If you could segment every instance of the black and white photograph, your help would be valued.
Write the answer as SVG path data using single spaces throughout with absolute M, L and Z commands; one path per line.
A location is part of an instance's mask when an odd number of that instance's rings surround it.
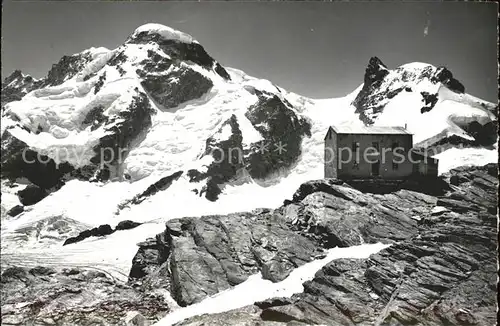
M 497 324 L 498 262 L 498 2 L 460 1 L 7 1 L 2 2 L 1 91 L 1 325 L 56 326 L 399 326 L 488 326 Z

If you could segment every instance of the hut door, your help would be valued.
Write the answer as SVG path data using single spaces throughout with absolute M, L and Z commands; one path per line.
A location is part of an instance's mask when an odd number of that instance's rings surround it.
M 372 176 L 379 176 L 380 164 L 380 162 L 378 161 L 374 163 L 372 163 L 371 168 Z

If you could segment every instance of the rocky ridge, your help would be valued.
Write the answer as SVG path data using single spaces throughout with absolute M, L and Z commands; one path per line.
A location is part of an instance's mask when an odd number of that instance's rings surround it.
M 161 295 L 142 293 L 135 289 L 112 278 L 101 271 L 93 269 L 75 268 L 58 270 L 42 266 L 29 269 L 17 267 L 10 267 L 4 270 L 1 276 L 1 292 L 2 306 L 1 319 L 2 325 L 134 325 L 125 322 L 132 312 L 139 315 L 144 324 L 156 321 L 169 312 L 169 307 Z
M 462 168 L 451 171 L 447 178 L 451 183 L 452 190 L 439 198 L 417 194 L 422 206 L 406 207 L 405 201 L 398 200 L 398 211 L 406 215 L 413 215 L 414 223 L 407 237 L 402 237 L 387 248 L 365 260 L 357 259 L 336 259 L 317 272 L 314 280 L 304 283 L 304 292 L 288 298 L 275 298 L 250 306 L 220 314 L 199 316 L 183 322 L 178 325 L 197 325 L 204 323 L 223 325 L 223 320 L 231 319 L 233 324 L 244 323 L 248 325 L 309 325 L 314 324 L 343 325 L 494 325 L 496 318 L 496 275 L 497 257 L 496 253 L 497 224 L 496 213 L 498 178 L 497 165 L 489 165 L 484 167 Z M 383 197 L 400 196 L 407 191 L 401 190 Z M 345 216 L 351 223 L 356 218 Z M 371 234 L 377 228 L 368 228 Z M 373 203 L 368 203 L 367 207 L 372 207 Z M 382 220 L 376 212 L 377 220 Z M 339 234 L 349 234 L 344 230 Z M 321 191 L 323 197 L 328 195 Z

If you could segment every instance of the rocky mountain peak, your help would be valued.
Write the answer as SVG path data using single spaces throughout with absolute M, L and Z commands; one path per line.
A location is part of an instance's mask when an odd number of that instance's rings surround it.
M 369 63 L 366 69 L 364 79 L 365 84 L 371 84 L 377 81 L 381 80 L 388 74 L 388 70 L 386 66 L 378 57 L 375 56 L 370 58 Z
M 422 113 L 428 112 L 433 108 L 437 101 L 438 97 L 437 93 L 440 87 L 443 86 L 456 93 L 460 94 L 464 93 L 465 89 L 463 85 L 457 80 L 453 78 L 453 74 L 445 67 L 436 67 L 430 64 L 418 62 L 406 64 L 391 70 L 377 57 L 371 57 L 364 75 L 364 83 L 362 88 L 355 99 L 352 103 L 356 108 L 356 112 L 360 114 L 360 119 L 366 124 L 373 124 L 376 119 L 390 100 L 403 91 L 422 93 Z
M 28 75 L 24 75 L 20 70 L 15 70 L 12 74 L 5 78 L 1 86 L 1 107 L 3 108 L 6 103 L 13 101 L 18 101 L 25 95 L 32 90 L 40 88 L 43 84 L 43 80 L 35 80 L 32 76 Z
M 136 29 L 126 40 L 124 44 L 155 44 L 167 55 L 174 61 L 187 61 L 195 63 L 208 70 L 213 70 L 224 79 L 229 80 L 230 77 L 226 70 L 207 53 L 201 44 L 200 44 L 190 35 L 163 25 L 157 24 L 146 24 Z

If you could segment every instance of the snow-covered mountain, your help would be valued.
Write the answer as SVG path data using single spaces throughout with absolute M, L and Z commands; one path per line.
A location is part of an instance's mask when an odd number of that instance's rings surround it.
M 414 143 L 440 158 L 440 173 L 464 164 L 479 165 L 497 161 L 497 106 L 469 95 L 446 68 L 413 62 L 390 71 L 377 57 L 370 59 L 362 85 L 342 98 L 312 99 L 289 92 L 267 80 L 252 77 L 239 70 L 223 66 L 208 54 L 200 43 L 189 35 L 162 25 L 148 24 L 138 28 L 117 49 L 93 48 L 63 58 L 49 70 L 47 77 L 37 80 L 16 71 L 2 85 L 1 150 L 2 180 L 2 256 L 29 264 L 43 257 L 62 266 L 97 266 L 119 278 L 128 275 L 137 243 L 162 231 L 165 221 L 179 217 L 250 211 L 259 207 L 277 207 L 305 181 L 323 178 L 323 137 L 330 124 L 365 124 L 406 126 L 414 135 Z M 66 240 L 88 229 L 104 224 L 115 226 L 122 220 L 132 220 L 143 224 L 131 230 L 110 234 L 111 229 L 101 228 L 87 233 L 109 235 L 103 239 L 89 239 L 61 247 Z

